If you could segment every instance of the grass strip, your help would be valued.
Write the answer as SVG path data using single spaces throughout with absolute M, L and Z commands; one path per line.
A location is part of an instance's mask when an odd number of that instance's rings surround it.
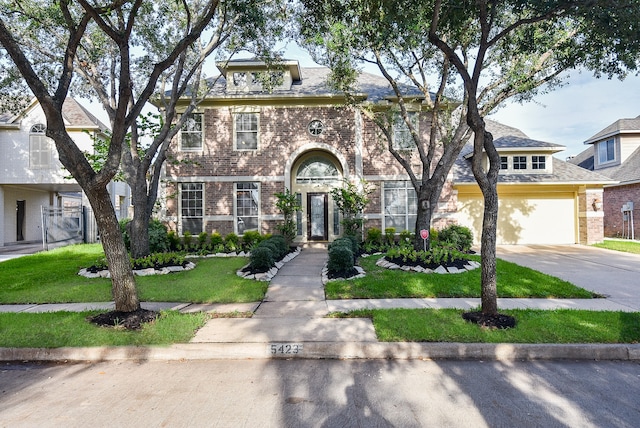
M 360 310 L 336 316 L 365 317 L 372 318 L 379 341 L 388 342 L 450 342 L 473 343 L 555 343 L 559 344 L 576 343 L 640 343 L 640 313 L 576 310 L 504 310 L 499 312 L 516 317 L 516 328 L 502 330 L 482 328 L 475 324 L 465 321 L 462 317 L 463 310 L 453 309 L 389 309 L 387 310 Z
M 593 244 L 593 246 L 606 249 L 637 254 L 640 254 L 640 242 L 636 241 L 609 240 L 608 240 L 604 240 L 604 242 L 600 243 Z
M 203 313 L 181 314 L 175 311 L 163 311 L 155 322 L 145 324 L 143 328 L 137 331 L 131 331 L 115 328 L 99 327 L 86 319 L 100 311 L 88 311 L 86 312 L 57 312 L 32 314 L 28 313 L 0 313 L 0 347 L 25 348 L 91 347 L 96 346 L 126 346 L 169 345 L 175 343 L 186 343 L 193 337 L 196 331 L 204 325 L 207 319 L 207 315 Z
M 360 279 L 331 281 L 325 285 L 327 299 L 376 298 L 422 298 L 445 297 L 481 297 L 481 274 L 480 269 L 454 274 L 426 274 L 387 269 L 374 264 L 382 256 L 368 256 L 360 259 L 360 265 L 366 270 L 366 276 Z M 593 293 L 575 286 L 567 281 L 512 263 L 497 259 L 497 283 L 498 297 L 523 298 L 594 298 Z M 479 262 L 478 255 L 471 258 Z

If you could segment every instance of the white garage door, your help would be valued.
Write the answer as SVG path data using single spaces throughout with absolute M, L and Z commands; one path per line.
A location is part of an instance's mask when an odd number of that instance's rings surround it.
M 576 235 L 576 209 L 573 194 L 569 193 L 559 193 L 546 196 L 525 198 L 521 195 L 506 195 L 500 196 L 500 202 L 497 240 L 497 244 L 573 244 L 577 242 Z M 478 244 L 481 236 L 483 201 L 481 197 L 459 195 L 459 207 L 458 218 L 459 224 L 471 227 L 474 232 L 474 239 Z

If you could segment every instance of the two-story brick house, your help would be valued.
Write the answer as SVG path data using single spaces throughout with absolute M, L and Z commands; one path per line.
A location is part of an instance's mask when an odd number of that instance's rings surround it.
M 86 204 L 83 200 L 80 186 L 73 179 L 69 179 L 70 174 L 63 168 L 53 141 L 45 135 L 46 129 L 46 119 L 43 111 L 35 98 L 26 109 L 18 114 L 0 113 L 0 246 L 24 242 L 43 242 L 43 207 L 52 209 L 52 214 L 59 210 L 61 215 L 66 215 L 68 210 L 74 210 Z M 68 133 L 83 151 L 93 152 L 93 136 L 102 134 L 108 128 L 74 99 L 69 98 L 64 102 L 63 113 Z M 130 204 L 130 192 L 125 183 L 111 182 L 108 187 L 118 215 L 123 218 L 127 217 Z M 66 219 L 70 221 L 80 222 L 74 219 Z
M 221 74 L 214 88 L 189 119 L 171 150 L 165 172 L 163 195 L 163 218 L 171 228 L 181 233 L 219 232 L 223 235 L 232 232 L 240 234 L 249 229 L 272 234 L 280 217 L 275 205 L 275 193 L 289 189 L 296 194 L 304 209 L 298 216 L 298 241 L 331 240 L 340 235 L 340 217 L 328 192 L 348 180 L 358 183 L 364 179 L 375 188 L 365 212 L 366 227 L 393 228 L 398 232 L 415 228 L 416 198 L 407 174 L 386 148 L 386 142 L 377 126 L 358 109 L 348 106 L 344 95 L 329 88 L 326 82 L 328 69 L 321 67 L 301 68 L 297 61 L 287 61 L 272 91 L 263 91 L 260 74 L 266 71 L 264 64 L 249 60 L 239 60 L 217 65 Z M 586 191 L 601 192 L 603 178 L 572 166 L 557 166 L 551 155 L 559 150 L 557 145 L 524 144 L 520 142 L 515 153 L 522 156 L 505 177 L 515 175 L 527 183 L 520 187 L 506 184 L 506 188 L 517 189 L 516 196 L 526 199 L 527 193 L 552 180 L 568 203 L 542 205 L 537 213 L 552 209 L 556 217 L 566 214 L 570 219 L 555 228 L 571 227 L 571 232 L 562 234 L 562 241 L 581 242 L 579 212 L 579 204 L 586 205 Z M 433 226 L 439 228 L 451 223 L 460 223 L 478 230 L 476 208 L 483 206 L 473 182 L 469 181 L 470 165 L 462 156 L 445 184 L 440 201 L 433 214 Z M 397 101 L 386 79 L 363 72 L 359 77 L 357 97 L 375 109 L 387 109 Z M 430 129 L 430 116 L 418 93 L 409 103 L 418 133 L 427 139 Z M 392 129 L 393 144 L 410 152 L 412 142 L 403 121 L 396 121 Z M 502 138 L 517 133 L 523 140 L 532 141 L 515 129 L 490 122 L 492 131 Z M 523 241 L 513 232 L 501 242 L 516 243 Z M 504 139 L 505 146 L 499 146 L 505 153 L 513 149 L 507 145 L 514 139 Z M 417 172 L 420 165 L 416 149 L 412 154 Z M 543 190 L 539 190 L 537 203 L 545 199 Z M 522 228 L 528 228 L 525 213 Z M 597 232 L 589 239 L 598 241 Z M 535 231 L 525 236 L 536 237 Z M 545 221 L 540 215 L 535 221 Z
M 604 194 L 601 202 L 604 215 L 604 234 L 608 237 L 619 237 L 640 239 L 640 116 L 633 118 L 620 119 L 606 127 L 584 142 L 589 147 L 574 158 L 570 158 L 569 162 L 608 177 L 614 182 L 604 187 Z

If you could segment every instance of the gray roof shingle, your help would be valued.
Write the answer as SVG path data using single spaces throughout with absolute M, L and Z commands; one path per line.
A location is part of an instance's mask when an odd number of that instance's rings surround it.
M 632 132 L 640 132 L 640 116 L 634 118 L 630 118 L 620 119 L 608 126 L 591 137 L 585 141 L 585 144 L 590 144 L 611 136 L 616 135 L 621 133 Z

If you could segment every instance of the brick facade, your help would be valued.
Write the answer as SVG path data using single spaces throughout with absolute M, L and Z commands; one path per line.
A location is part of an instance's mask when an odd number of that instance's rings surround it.
M 625 185 L 605 188 L 603 201 L 604 211 L 604 236 L 609 237 L 619 238 L 623 237 L 627 238 L 631 236 L 631 232 L 630 227 L 631 219 L 627 218 L 623 223 L 623 214 L 621 211 L 622 206 L 628 202 L 633 202 L 633 219 L 634 231 L 633 235 L 636 239 L 640 239 L 640 183 Z

